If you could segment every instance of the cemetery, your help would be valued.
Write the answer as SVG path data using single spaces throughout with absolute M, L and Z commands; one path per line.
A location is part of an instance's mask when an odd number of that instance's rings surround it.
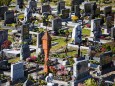
M 0 0 L 0 86 L 114 86 L 115 84 L 115 1 L 113 0 L 71 0 Z

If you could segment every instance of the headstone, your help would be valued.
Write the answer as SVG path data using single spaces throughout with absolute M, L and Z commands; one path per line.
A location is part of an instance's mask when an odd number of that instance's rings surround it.
M 70 9 L 62 9 L 61 12 L 62 16 L 61 17 L 62 19 L 66 19 L 69 18 Z
M 23 64 L 22 62 L 17 62 L 19 63 L 12 64 L 11 67 L 11 80 L 14 81 L 24 77 L 24 73 Z
M 60 14 L 62 9 L 65 9 L 65 1 L 59 1 L 58 4 L 57 9 L 57 13 Z
M 42 44 L 42 38 L 44 34 L 44 32 L 40 32 L 42 33 L 38 33 L 37 36 L 37 48 L 40 48 Z
M 25 43 L 21 45 L 20 54 L 20 60 L 26 60 L 29 56 L 30 58 L 30 49 L 28 44 L 26 43 Z
M 4 15 L 4 20 L 5 20 L 4 24 L 11 24 L 17 22 L 15 20 L 14 11 L 12 10 L 8 10 L 10 11 L 6 11 Z
M 106 17 L 112 13 L 112 6 L 108 6 L 104 8 L 104 14 Z
M 90 37 L 94 37 L 95 39 L 95 41 L 99 41 L 100 39 L 101 34 L 102 34 L 101 30 L 101 26 L 100 25 L 101 19 L 94 19 L 92 20 L 91 21 L 91 30 Z
M 8 30 L 0 30 L 0 49 L 1 51 L 1 46 L 5 40 L 6 41 L 8 38 Z
M 42 5 L 41 9 L 41 13 L 42 13 L 46 12 L 51 13 L 51 9 L 50 5 Z
M 24 15 L 24 21 L 27 22 L 25 21 L 30 21 L 31 16 L 32 18 L 32 13 L 30 8 L 25 8 Z
M 85 3 L 84 6 L 85 15 L 88 16 L 90 16 L 92 9 L 91 3 Z
M 6 6 L 0 6 L 0 19 L 4 19 L 4 14 L 7 10 L 8 12 L 8 7 Z
M 100 55 L 100 65 L 102 68 L 102 70 L 110 67 L 112 62 L 112 57 L 113 53 L 110 51 L 106 52 L 104 52 L 104 53 Z
M 95 12 L 95 16 L 97 17 L 100 16 L 100 8 L 97 8 Z
M 80 24 L 75 24 L 77 25 L 73 28 L 72 35 L 72 39 L 74 44 L 79 43 L 81 43 L 82 39 L 82 29 Z
M 79 19 L 80 17 L 80 10 L 79 5 L 74 5 L 74 11 L 76 17 L 77 15 Z
M 16 0 L 17 6 L 19 6 L 20 9 L 22 9 L 24 4 L 24 0 Z
M 22 41 L 28 41 L 29 39 L 29 24 L 25 24 L 23 25 L 22 26 L 22 32 L 21 30 L 22 36 Z
M 62 28 L 62 20 L 60 18 L 56 18 L 52 20 L 52 30 L 56 32 L 58 32 L 58 30 Z
M 88 70 L 88 61 L 87 60 L 84 60 L 80 61 L 75 61 L 75 63 L 73 65 L 73 75 L 75 78 L 73 82 L 72 81 L 72 86 L 75 86 L 79 83 L 84 81 L 90 77 Z
M 107 16 L 106 19 L 106 28 L 108 33 L 110 33 L 111 29 L 113 26 L 112 21 L 112 17 L 111 16 Z
M 31 0 L 29 3 L 29 9 L 31 9 L 34 13 L 36 11 L 37 7 L 37 2 L 35 0 Z
M 115 41 L 115 27 L 111 28 L 111 39 L 114 39 Z

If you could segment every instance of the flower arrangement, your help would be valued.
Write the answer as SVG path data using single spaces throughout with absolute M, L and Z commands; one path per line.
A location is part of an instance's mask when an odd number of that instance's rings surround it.
M 2 49 L 4 49 L 9 48 L 12 43 L 11 41 L 7 40 L 5 41 L 4 41 L 2 45 Z
M 73 16 L 71 17 L 72 21 L 76 22 L 78 19 L 78 17 L 77 16 Z

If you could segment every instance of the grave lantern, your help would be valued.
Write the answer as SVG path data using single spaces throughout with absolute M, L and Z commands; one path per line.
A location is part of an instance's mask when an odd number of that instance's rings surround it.
M 45 55 L 45 57 L 44 62 L 45 60 L 44 68 L 44 72 L 47 73 L 48 73 L 48 65 L 49 53 L 51 46 L 51 38 L 48 32 L 47 30 L 42 38 L 42 47 L 44 51 Z

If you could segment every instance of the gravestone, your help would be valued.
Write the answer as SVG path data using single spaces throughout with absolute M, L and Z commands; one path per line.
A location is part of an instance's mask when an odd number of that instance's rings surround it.
M 97 6 L 96 2 L 92 2 L 94 3 L 91 3 L 91 18 L 94 19 L 95 19 L 96 12 Z
M 105 17 L 106 17 L 112 13 L 112 6 L 106 6 L 104 9 L 104 13 Z
M 30 49 L 28 44 L 27 43 L 23 43 L 21 46 L 20 53 L 20 60 L 26 60 L 29 56 L 30 58 Z
M 29 24 L 24 24 L 23 26 L 22 24 L 22 29 L 21 33 L 22 41 L 28 41 L 30 39 L 29 36 L 30 38 L 29 33 Z
M 80 10 L 79 5 L 74 5 L 74 11 L 76 17 L 77 15 L 79 19 L 80 17 Z
M 30 8 L 25 8 L 24 15 L 24 20 L 25 22 L 30 21 L 30 19 L 32 16 L 32 12 Z
M 111 39 L 114 39 L 115 41 L 115 27 L 111 28 Z
M 58 30 L 62 28 L 62 20 L 60 18 L 56 18 L 52 20 L 52 30 L 56 32 L 58 32 Z
M 62 16 L 60 17 L 63 19 L 67 19 L 69 17 L 70 9 L 62 9 L 61 12 Z
M 65 1 L 59 1 L 58 4 L 57 9 L 57 13 L 60 14 L 62 9 L 65 9 Z
M 7 10 L 8 12 L 8 7 L 6 6 L 0 6 L 0 19 L 4 19 L 4 14 Z
M 51 13 L 51 9 L 50 5 L 42 5 L 41 9 L 41 13 L 42 13 L 46 12 Z
M 99 41 L 100 39 L 101 33 L 102 35 L 101 27 L 100 22 L 101 24 L 101 19 L 94 19 L 92 20 L 91 21 L 91 28 L 90 37 L 94 37 L 95 39 L 95 41 Z
M 1 45 L 2 45 L 4 41 L 8 40 L 8 30 L 0 30 L 0 51 L 1 49 Z
M 77 25 L 73 28 L 72 35 L 72 39 L 74 44 L 77 44 L 82 42 L 82 29 L 80 24 L 75 24 Z
M 85 3 L 84 6 L 85 15 L 88 16 L 90 16 L 92 9 L 91 3 Z
M 97 8 L 95 12 L 95 17 L 101 16 L 100 15 L 100 8 Z
M 88 69 L 88 60 L 75 61 L 77 60 L 75 59 L 74 58 L 75 63 L 73 65 L 73 74 L 74 80 L 72 82 L 72 86 L 75 86 L 79 83 L 84 81 L 89 78 L 90 78 L 89 72 Z
M 24 77 L 24 70 L 23 63 L 21 62 L 17 62 L 19 63 L 12 64 L 11 67 L 11 80 L 14 81 Z
M 31 0 L 29 3 L 29 9 L 31 9 L 34 13 L 36 11 L 37 7 L 37 2 L 35 0 Z
M 16 6 L 17 6 L 21 9 L 22 9 L 24 4 L 24 0 L 16 0 Z
M 9 24 L 15 23 L 16 22 L 14 14 L 14 11 L 12 10 L 8 10 L 10 11 L 6 11 L 4 15 L 4 21 L 5 19 L 4 24 L 4 25 Z
M 74 9 L 75 5 L 79 5 L 78 6 L 83 2 L 85 1 L 83 0 L 71 0 L 71 12 L 74 12 L 75 7 Z
M 110 68 L 110 67 L 112 64 L 112 57 L 113 53 L 110 51 L 106 52 L 104 52 L 104 53 L 100 55 L 100 62 L 101 70 L 103 71 L 105 69 Z
M 111 16 L 107 16 L 106 19 L 106 25 L 107 33 L 110 33 L 111 29 L 113 26 L 112 21 L 112 17 Z

